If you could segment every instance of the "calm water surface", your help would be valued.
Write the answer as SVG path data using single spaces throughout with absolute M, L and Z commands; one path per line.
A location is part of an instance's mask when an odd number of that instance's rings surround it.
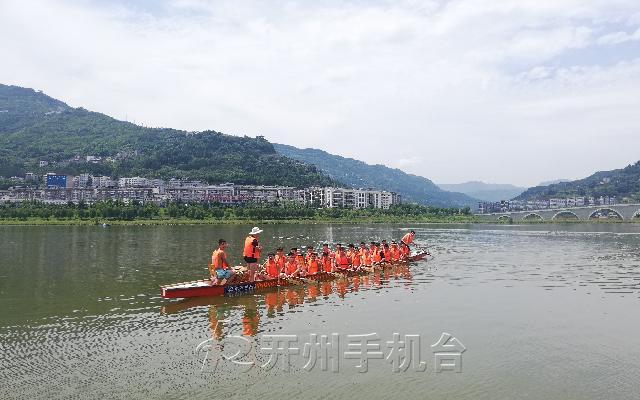
M 160 299 L 158 285 L 205 277 L 208 258 L 218 237 L 226 238 L 232 246 L 229 251 L 237 265 L 240 261 L 241 243 L 249 226 L 65 227 L 0 227 L 0 398 L 125 398 L 277 398 L 360 399 L 383 398 L 521 399 L 639 399 L 640 386 L 640 225 L 560 225 L 508 226 L 418 225 L 416 241 L 432 245 L 433 259 L 370 276 L 230 298 L 171 301 Z M 245 373 L 228 361 L 201 369 L 203 354 L 195 351 L 199 343 L 209 339 L 214 349 L 233 335 L 243 335 L 252 343 L 261 343 L 264 334 L 292 334 L 307 342 L 310 333 L 325 334 L 339 333 L 343 352 L 348 334 L 378 333 L 382 343 L 392 339 L 392 333 L 421 335 L 421 359 L 428 363 L 426 372 L 393 373 L 385 360 L 370 360 L 368 373 L 357 373 L 357 360 L 340 360 L 340 373 L 303 370 L 304 357 L 292 356 L 292 370 L 254 368 Z M 261 241 L 269 248 L 401 237 L 404 231 L 396 225 L 268 225 Z M 466 346 L 461 373 L 435 372 L 430 347 L 444 331 L 452 334 Z M 258 351 L 245 358 L 265 362 L 265 356 Z

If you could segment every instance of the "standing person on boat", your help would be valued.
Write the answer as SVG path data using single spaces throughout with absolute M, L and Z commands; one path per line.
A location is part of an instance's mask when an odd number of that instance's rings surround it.
M 259 234 L 264 231 L 258 228 L 259 227 L 254 227 L 249 233 L 244 243 L 243 257 L 247 265 L 248 273 L 248 280 L 251 282 L 255 280 L 255 275 L 257 271 L 258 266 L 258 262 L 262 248 L 259 243 Z
M 224 285 L 229 280 L 233 278 L 234 274 L 228 264 L 225 251 L 227 244 L 226 240 L 222 239 L 219 239 L 218 244 L 218 248 L 212 253 L 211 262 L 209 269 L 211 277 L 211 285 Z
M 410 249 L 409 245 L 413 243 L 415 235 L 415 232 L 416 231 L 412 230 L 411 231 L 403 236 L 400 243 L 405 245 Z

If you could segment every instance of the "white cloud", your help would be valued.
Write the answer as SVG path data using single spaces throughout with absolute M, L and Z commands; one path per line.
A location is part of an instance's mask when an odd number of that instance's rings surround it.
M 640 41 L 640 27 L 635 32 L 629 33 L 622 31 L 614 32 L 606 34 L 597 39 L 598 44 L 607 45 L 613 45 L 633 41 Z
M 477 180 L 530 184 L 560 176 L 584 176 L 597 169 L 616 168 L 640 157 L 631 150 L 638 147 L 640 71 L 636 55 L 621 51 L 605 63 L 596 56 L 602 45 L 631 40 L 639 32 L 629 28 L 640 11 L 636 0 L 563 0 L 367 1 L 336 2 L 179 0 L 120 5 L 74 0 L 25 2 L 10 0 L 0 3 L 0 31 L 5 59 L 0 64 L 1 81 L 37 88 L 70 103 L 154 126 L 168 126 L 190 130 L 214 129 L 233 134 L 264 135 L 273 141 L 306 147 L 314 147 L 371 162 L 397 166 L 439 182 Z M 589 63 L 574 56 L 596 52 Z

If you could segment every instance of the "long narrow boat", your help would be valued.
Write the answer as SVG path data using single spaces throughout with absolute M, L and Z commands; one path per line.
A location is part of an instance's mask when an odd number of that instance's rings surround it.
M 258 291 L 283 286 L 293 285 L 297 281 L 311 280 L 312 281 L 321 281 L 357 275 L 362 275 L 370 272 L 364 270 L 358 271 L 349 270 L 344 272 L 326 273 L 323 272 L 312 276 L 307 276 L 301 280 L 298 278 L 289 278 L 291 279 L 280 278 L 251 282 L 244 282 L 221 285 L 212 285 L 211 279 L 206 279 L 161 286 L 161 294 L 163 298 L 183 298 L 198 297 L 229 296 Z M 430 254 L 424 250 L 413 254 L 406 262 L 414 262 L 422 260 Z

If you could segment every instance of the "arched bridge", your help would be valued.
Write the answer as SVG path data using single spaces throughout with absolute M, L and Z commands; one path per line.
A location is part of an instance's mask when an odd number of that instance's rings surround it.
M 625 222 L 629 222 L 636 217 L 640 217 L 640 204 L 617 204 L 615 205 L 587 206 L 588 207 L 572 207 L 548 209 L 504 212 L 500 212 L 488 214 L 475 214 L 481 221 L 488 222 L 497 222 L 503 220 L 510 220 L 514 222 L 537 221 L 552 221 L 568 217 L 576 219 L 580 221 L 588 221 L 599 213 L 602 213 L 615 214 Z

